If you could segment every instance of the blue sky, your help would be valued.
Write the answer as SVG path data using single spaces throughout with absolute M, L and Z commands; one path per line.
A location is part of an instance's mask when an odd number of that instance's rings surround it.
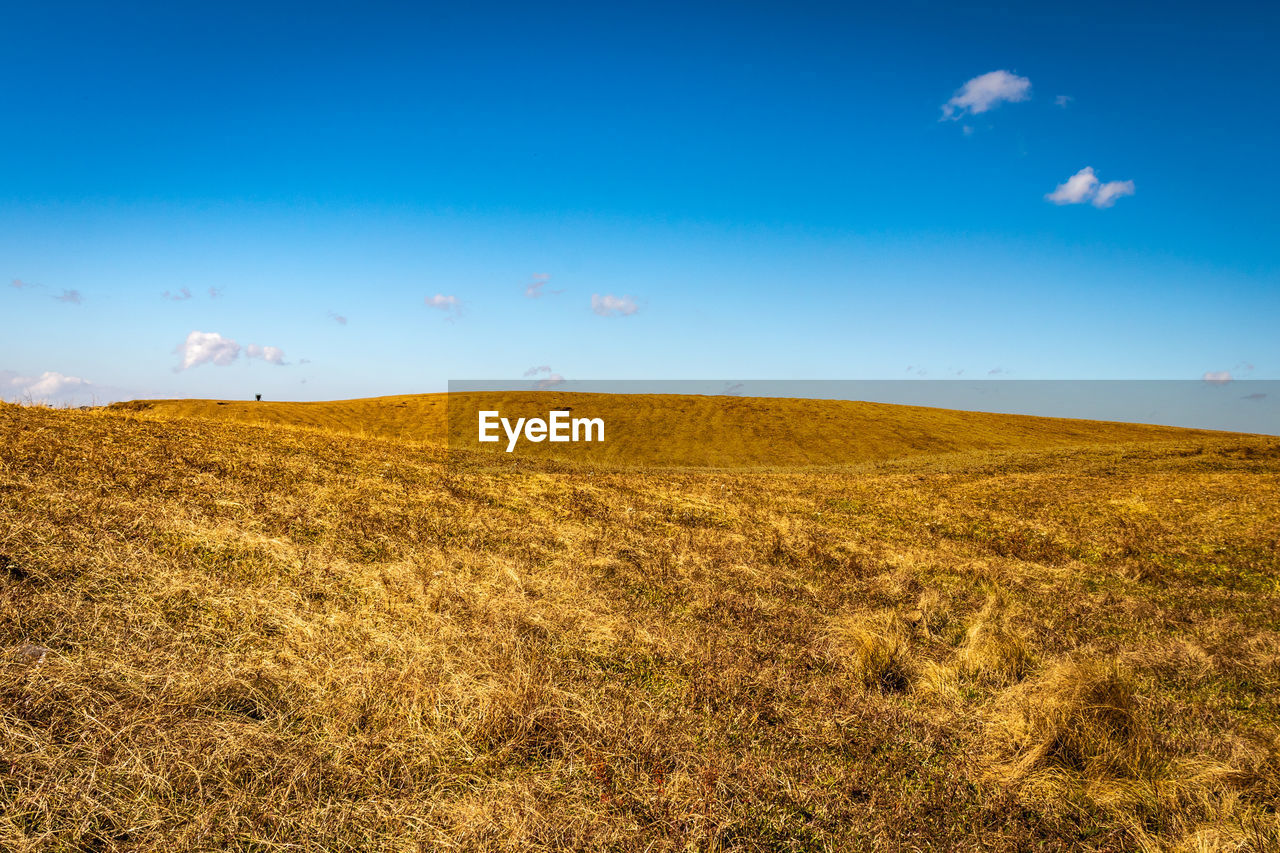
M 1225 371 L 1239 378 L 1280 378 L 1280 171 L 1279 12 L 1274 4 L 383 4 L 43 4 L 7 8 L 0 103 L 7 126 L 0 143 L 0 395 L 73 399 L 145 396 L 318 399 L 443 390 L 449 378 L 517 377 L 536 367 L 569 378 L 1194 378 Z

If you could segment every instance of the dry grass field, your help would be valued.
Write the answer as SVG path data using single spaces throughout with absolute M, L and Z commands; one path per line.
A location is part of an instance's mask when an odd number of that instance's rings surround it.
M 1266 851 L 1280 848 L 1280 439 L 1095 425 L 978 420 L 925 410 L 865 409 L 866 444 L 839 437 L 848 464 L 799 470 L 761 450 L 774 469 L 625 467 L 444 451 L 411 413 L 372 420 L 359 402 L 297 405 L 279 424 L 242 404 L 73 411 L 0 406 L 0 850 L 41 850 L 1119 850 Z
M 685 395 L 596 394 L 549 391 L 514 391 L 455 394 L 426 394 L 326 402 L 252 402 L 205 400 L 149 400 L 117 404 L 116 408 L 162 416 L 315 428 L 337 433 L 502 452 L 506 441 L 482 446 L 475 442 L 478 410 L 500 410 L 505 417 L 546 417 L 550 409 L 569 409 L 574 417 L 600 417 L 609 425 L 606 443 L 595 445 L 520 444 L 519 454 L 535 458 L 587 460 L 600 464 L 675 467 L 770 467 L 827 466 L 960 451 L 1042 449 L 1194 437 L 1196 432 L 1165 427 L 972 412 L 849 401 Z

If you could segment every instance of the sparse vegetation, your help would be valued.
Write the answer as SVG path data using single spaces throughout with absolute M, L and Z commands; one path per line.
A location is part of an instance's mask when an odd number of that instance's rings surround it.
M 1026 430 L 993 449 L 928 444 L 924 422 L 896 450 L 882 431 L 861 464 L 803 470 L 666 470 L 452 454 L 430 444 L 312 429 L 179 417 L 158 407 L 77 412 L 0 404 L 0 848 L 8 850 L 830 850 L 845 849 L 1269 851 L 1280 847 L 1280 439 L 1166 432 L 1110 443 Z M 241 404 L 263 420 L 286 403 Z

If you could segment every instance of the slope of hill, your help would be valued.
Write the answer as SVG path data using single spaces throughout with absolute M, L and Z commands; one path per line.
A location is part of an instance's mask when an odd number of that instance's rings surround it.
M 439 447 L 234 422 L 0 406 L 0 850 L 829 850 L 1280 850 L 1280 542 L 1280 439 L 1228 436 L 1029 452 L 974 452 L 807 473 L 613 470 L 447 455 Z
M 519 444 L 518 455 L 583 459 L 610 464 L 732 467 L 822 465 L 863 462 L 932 453 L 978 450 L 1022 450 L 1207 436 L 1213 433 L 1154 426 L 972 412 L 850 401 L 679 395 L 617 395 L 534 391 L 400 396 L 316 403 L 173 400 L 136 401 L 118 406 L 162 417 L 191 417 L 317 428 L 357 435 L 442 444 L 450 437 L 453 446 L 501 452 L 506 443 L 476 445 L 477 411 L 498 410 L 505 416 L 546 417 L 550 409 L 570 409 L 574 416 L 599 417 L 608 425 L 604 444 Z

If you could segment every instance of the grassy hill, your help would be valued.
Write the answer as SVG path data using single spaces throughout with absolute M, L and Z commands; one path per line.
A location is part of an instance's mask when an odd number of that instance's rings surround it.
M 0 407 L 0 850 L 848 850 L 1280 850 L 1280 562 L 1280 440 L 1232 435 L 1033 451 L 977 451 L 809 473 L 579 468 L 498 457 L 447 458 L 441 448 L 337 433 L 113 411 Z
M 1023 450 L 1161 440 L 1181 440 L 1214 434 L 1167 427 L 972 412 L 850 401 L 681 395 L 618 395 L 532 391 L 399 396 L 330 402 L 241 402 L 202 400 L 154 400 L 117 404 L 122 408 L 161 417 L 200 418 L 315 428 L 361 436 L 443 444 L 452 436 L 454 445 L 502 453 L 505 443 L 479 446 L 474 442 L 479 409 L 499 410 L 505 416 L 546 417 L 550 409 L 570 409 L 573 416 L 602 418 L 607 426 L 604 444 L 520 444 L 516 451 L 520 456 L 588 460 L 606 464 L 731 467 L 824 465 L 865 462 L 935 453 L 980 450 Z

